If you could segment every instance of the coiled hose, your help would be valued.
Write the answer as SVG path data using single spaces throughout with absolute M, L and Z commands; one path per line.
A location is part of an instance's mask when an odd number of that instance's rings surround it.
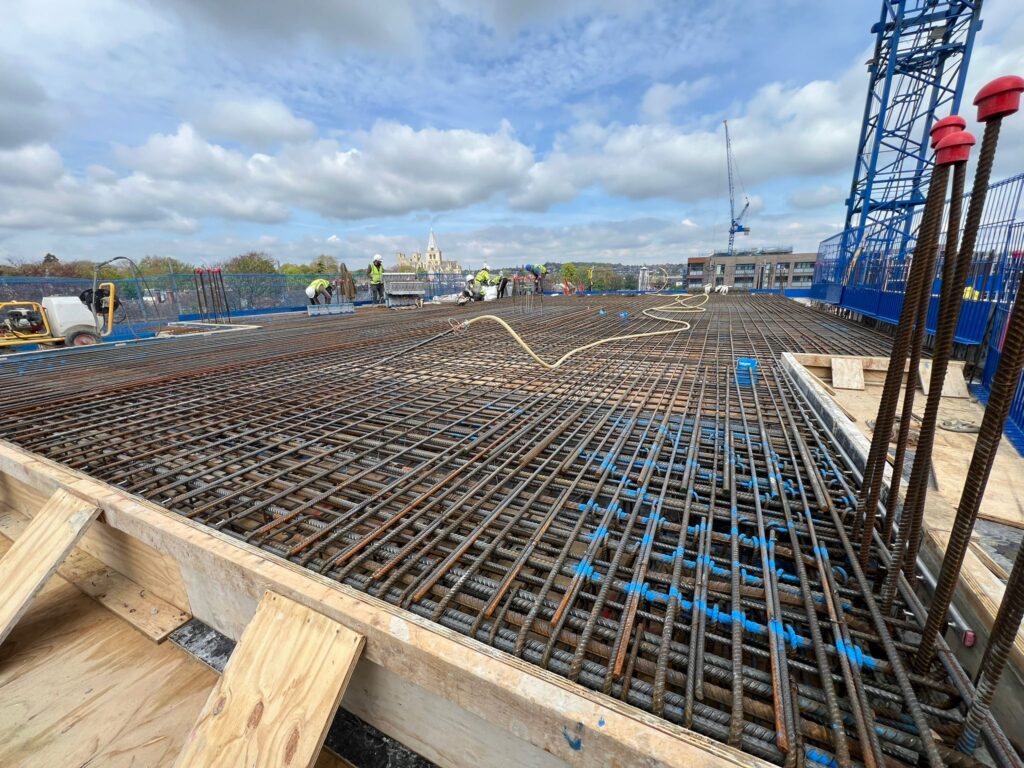
M 643 314 L 649 318 L 682 326 L 665 330 L 613 336 L 595 341 L 573 349 L 563 355 L 554 362 L 550 363 L 542 359 L 504 319 L 494 315 L 482 315 L 457 324 L 451 321 L 453 329 L 461 331 L 478 322 L 489 321 L 499 324 L 533 360 L 546 370 L 555 370 L 568 360 L 581 352 L 603 345 L 618 341 L 645 338 L 680 333 L 688 330 L 693 326 L 685 320 L 671 317 L 659 316 L 655 313 L 669 314 L 700 313 L 705 311 L 704 306 L 710 298 L 706 293 L 695 296 L 679 296 L 668 304 L 653 307 L 643 310 Z M 701 303 L 690 303 L 694 298 Z

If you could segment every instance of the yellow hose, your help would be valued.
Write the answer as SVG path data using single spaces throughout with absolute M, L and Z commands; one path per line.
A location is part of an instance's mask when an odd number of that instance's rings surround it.
M 655 316 L 649 313 L 654 311 L 684 313 L 682 312 L 703 312 L 709 297 L 705 294 L 695 297 L 703 300 L 700 304 L 688 304 L 687 300 L 694 297 L 686 296 L 677 297 L 672 303 L 643 310 L 643 314 L 649 318 L 685 326 L 666 330 L 615 336 L 598 340 L 571 350 L 551 364 L 539 357 L 514 329 L 503 319 L 494 315 L 484 315 L 469 319 L 453 327 L 464 329 L 475 323 L 483 321 L 492 321 L 504 328 L 512 337 L 539 365 L 548 370 L 555 370 L 572 357 L 586 350 L 617 341 L 636 339 L 679 333 L 690 329 L 692 324 L 683 320 Z

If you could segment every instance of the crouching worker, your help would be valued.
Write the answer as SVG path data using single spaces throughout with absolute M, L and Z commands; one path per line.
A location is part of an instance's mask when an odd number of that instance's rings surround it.
M 319 305 L 321 297 L 323 299 L 323 305 L 330 304 L 334 289 L 329 280 L 322 278 L 316 278 L 305 288 L 305 292 L 310 301 L 310 305 Z
M 482 287 L 479 282 L 475 279 L 473 275 L 467 274 L 465 277 L 466 281 L 465 286 L 457 301 L 458 305 L 463 305 L 472 301 L 482 301 L 484 297 Z

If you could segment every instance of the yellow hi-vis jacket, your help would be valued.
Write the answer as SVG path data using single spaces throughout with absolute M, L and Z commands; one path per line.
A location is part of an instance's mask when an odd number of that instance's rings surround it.
M 383 266 L 375 263 L 371 263 L 368 272 L 371 284 L 381 284 L 383 281 Z

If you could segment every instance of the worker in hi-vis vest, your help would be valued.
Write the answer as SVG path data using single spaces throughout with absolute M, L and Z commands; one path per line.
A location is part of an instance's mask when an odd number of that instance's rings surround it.
M 544 292 L 543 281 L 548 272 L 547 268 L 541 264 L 536 265 L 528 264 L 524 266 L 528 274 L 532 274 L 534 278 L 535 288 L 535 292 L 539 294 Z
M 330 303 L 333 293 L 333 286 L 329 280 L 322 278 L 316 278 L 306 287 L 305 292 L 311 305 L 319 305 L 321 296 L 325 305 Z
M 497 293 L 496 298 L 499 299 L 504 298 L 508 287 L 509 279 L 499 272 L 498 272 L 491 275 L 490 284 L 497 287 Z
M 384 288 L 382 258 L 381 254 L 376 254 L 367 271 L 370 280 L 371 298 L 374 303 L 381 304 L 384 302 Z
M 490 274 L 488 265 L 485 262 L 475 276 L 476 283 L 481 287 L 486 286 L 490 283 Z

